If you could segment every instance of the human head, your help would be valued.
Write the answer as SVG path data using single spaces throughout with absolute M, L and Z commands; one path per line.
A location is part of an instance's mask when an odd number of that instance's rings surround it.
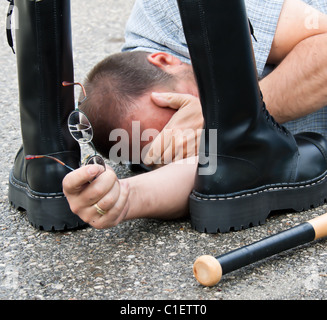
M 108 158 L 110 148 L 117 142 L 109 141 L 109 136 L 112 131 L 119 128 L 127 131 L 131 138 L 132 121 L 139 121 L 141 131 L 151 128 L 160 132 L 176 110 L 168 108 L 161 108 L 155 105 L 151 99 L 151 92 L 155 91 L 164 92 L 170 92 L 190 93 L 187 84 L 191 78 L 194 83 L 193 72 L 189 76 L 190 66 L 182 63 L 177 57 L 164 53 L 149 53 L 141 51 L 119 53 L 109 56 L 97 64 L 89 73 L 84 83 L 87 99 L 80 107 L 88 116 L 94 128 L 94 135 L 93 142 L 98 152 Z M 146 143 L 141 144 L 141 150 Z M 131 151 L 131 140 L 129 146 Z

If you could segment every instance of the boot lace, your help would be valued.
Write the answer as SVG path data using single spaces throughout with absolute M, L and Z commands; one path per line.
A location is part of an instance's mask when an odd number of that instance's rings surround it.
M 14 0 L 8 0 L 9 4 L 8 13 L 7 11 L 6 28 L 7 40 L 9 45 L 11 48 L 14 54 L 15 54 L 14 46 L 13 41 L 11 25 L 11 20 L 13 12 L 14 6 Z
M 250 32 L 255 41 L 257 42 L 257 40 L 254 34 L 254 29 L 251 23 L 250 19 L 248 19 L 250 30 Z
M 264 101 L 262 99 L 262 110 L 265 116 L 267 121 L 271 123 L 273 127 L 274 127 L 281 132 L 287 135 L 288 135 L 288 130 L 283 126 L 279 124 L 269 112 L 266 107 L 266 105 Z M 262 94 L 261 92 L 261 96 L 262 98 Z

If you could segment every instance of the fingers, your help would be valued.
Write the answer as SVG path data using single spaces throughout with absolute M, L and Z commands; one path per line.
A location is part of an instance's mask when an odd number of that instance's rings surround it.
M 72 194 L 78 192 L 80 192 L 84 187 L 84 185 L 91 181 L 102 173 L 104 172 L 104 168 L 102 166 L 98 165 L 89 165 L 80 168 L 66 175 L 66 176 L 63 181 L 63 187 L 64 191 L 68 194 Z
M 170 150 L 171 148 L 171 144 L 173 131 L 170 129 L 163 129 L 163 131 L 155 138 L 151 144 L 151 146 L 143 159 L 143 163 L 147 165 L 162 164 L 161 158 L 166 149 Z
M 94 205 L 92 205 L 81 210 L 80 210 L 78 214 L 81 219 L 93 227 L 97 229 L 104 229 L 116 226 L 126 217 L 129 208 L 128 204 L 129 188 L 128 183 L 116 181 L 113 187 L 108 194 L 107 194 L 97 202 L 98 207 L 106 213 L 102 215 L 98 213 Z
M 164 107 L 169 107 L 176 110 L 182 108 L 192 100 L 197 98 L 189 94 L 174 93 L 172 92 L 166 93 L 162 93 L 152 92 L 151 97 L 153 101 L 157 106 Z
M 201 136 L 201 131 L 190 129 L 181 130 L 175 129 L 164 129 L 155 139 L 152 143 L 148 151 L 143 158 L 143 162 L 147 165 L 163 165 L 180 160 L 184 158 L 190 157 L 198 154 L 199 143 Z
M 110 191 L 114 184 L 117 178 L 114 172 L 110 169 L 106 170 L 91 183 L 89 181 L 97 175 L 100 171 L 96 169 L 96 165 L 92 165 L 88 166 L 82 167 L 70 173 L 64 178 L 63 183 L 63 191 L 70 205 L 71 209 L 74 213 L 78 213 L 84 209 L 93 205 L 103 197 L 106 193 Z
M 110 167 L 105 172 L 95 165 L 90 165 L 78 169 L 66 176 L 63 182 L 63 189 L 72 211 L 80 217 L 85 222 L 98 229 L 108 228 L 115 226 L 124 219 L 128 211 L 128 206 L 129 186 L 127 182 L 123 181 L 119 181 L 114 171 Z M 94 206 L 96 204 L 106 213 L 102 216 Z M 92 181 L 93 177 L 97 177 L 96 179 Z
M 152 100 L 159 106 L 172 108 L 178 110 L 171 118 L 157 137 L 152 142 L 144 156 L 142 156 L 143 162 L 148 165 L 163 165 L 187 157 L 193 156 L 197 154 L 197 142 L 198 130 L 202 130 L 203 126 L 203 120 L 201 104 L 198 98 L 190 94 L 168 93 L 160 93 L 152 92 Z
M 101 199 L 98 204 L 103 210 L 107 212 L 107 213 L 99 218 L 98 222 L 102 225 L 106 227 L 109 225 L 112 226 L 118 225 L 126 216 L 129 208 L 128 205 L 129 187 L 128 183 L 124 182 L 125 181 L 121 181 L 116 183 L 116 190 L 115 195 L 110 195 Z
M 92 205 L 96 203 L 106 195 L 110 192 L 111 193 L 114 188 L 115 184 L 118 180 L 117 176 L 113 170 L 107 170 L 104 172 L 95 180 L 91 183 L 89 183 L 85 189 L 81 191 L 80 196 L 83 199 L 82 204 L 84 203 L 87 205 Z

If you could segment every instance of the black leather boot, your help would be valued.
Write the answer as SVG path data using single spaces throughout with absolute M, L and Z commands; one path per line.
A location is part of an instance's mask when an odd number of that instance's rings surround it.
M 300 211 L 324 204 L 327 196 L 327 181 L 326 177 L 327 163 L 327 143 L 323 137 L 314 133 L 305 133 L 294 136 L 283 127 L 276 123 L 266 110 L 259 88 L 248 20 L 243 0 L 178 0 L 179 8 L 194 70 L 198 85 L 205 123 L 205 137 L 201 146 L 198 169 L 194 189 L 190 197 L 190 212 L 192 225 L 197 231 L 212 233 L 243 229 L 264 223 L 271 211 L 278 210 L 292 209 Z
M 25 155 L 52 155 L 74 168 L 78 168 L 80 161 L 80 151 L 78 143 L 72 138 L 68 130 L 67 121 L 70 112 L 74 110 L 74 87 L 63 87 L 61 82 L 66 81 L 73 82 L 73 69 L 72 46 L 70 16 L 70 0 L 48 0 L 44 1 L 30 0 L 15 0 L 15 6 L 14 11 L 18 20 L 18 28 L 16 32 L 16 47 L 19 85 L 21 126 L 23 145 L 18 152 L 9 180 L 9 199 L 13 206 L 20 209 L 26 210 L 29 221 L 37 228 L 49 231 L 54 230 L 59 231 L 69 229 L 74 229 L 85 226 L 84 222 L 71 212 L 67 201 L 62 192 L 62 179 L 70 171 L 55 161 L 49 159 L 25 160 Z

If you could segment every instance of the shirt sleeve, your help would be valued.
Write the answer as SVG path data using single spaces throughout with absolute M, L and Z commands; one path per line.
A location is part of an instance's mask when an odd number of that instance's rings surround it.
M 257 67 L 259 77 L 262 77 L 266 72 L 265 68 L 267 67 L 267 61 L 271 48 L 280 15 L 284 1 L 285 0 L 247 0 L 245 1 L 247 13 L 253 27 L 255 36 L 257 41 L 252 40 L 253 46 Z
M 184 34 L 176 0 L 136 0 L 131 14 L 126 26 L 125 41 L 122 51 L 144 50 L 150 52 L 157 52 L 162 51 L 173 54 L 180 58 L 183 62 L 190 63 L 189 54 Z M 254 29 L 254 33 L 257 41 L 253 41 L 254 52 L 256 60 L 258 73 L 259 77 L 263 75 L 266 64 L 284 0 L 246 0 L 245 2 L 249 18 Z
M 163 51 L 174 55 L 181 59 L 182 61 L 190 64 L 189 54 L 185 38 L 183 31 L 176 0 L 136 0 L 130 16 L 127 22 L 125 33 L 125 42 L 121 51 L 130 51 L 141 50 L 149 52 L 158 52 Z

